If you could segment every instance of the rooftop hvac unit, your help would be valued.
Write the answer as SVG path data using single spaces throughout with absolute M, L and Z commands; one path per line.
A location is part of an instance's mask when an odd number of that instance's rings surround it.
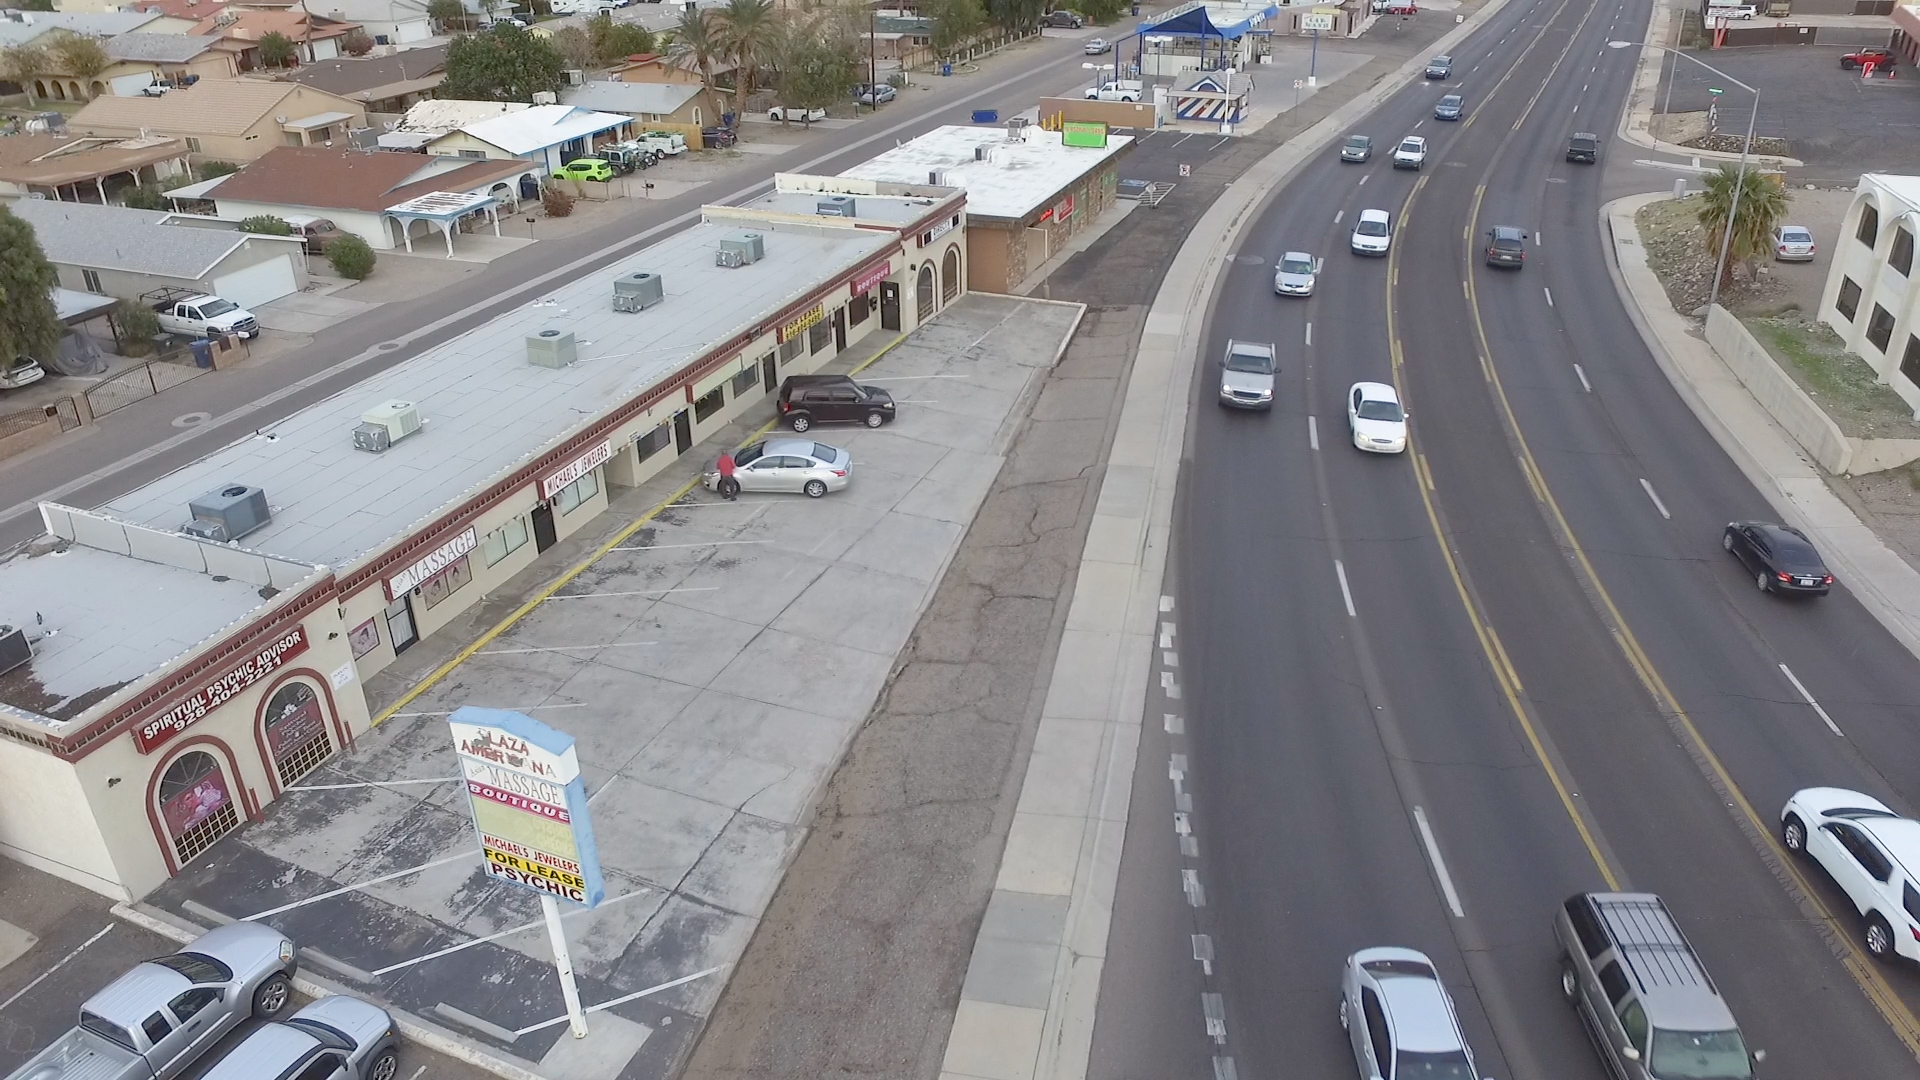
M 188 505 L 193 519 L 182 528 L 182 532 L 206 540 L 222 543 L 239 539 L 269 524 L 271 520 L 271 514 L 264 491 L 254 486 L 236 483 L 226 485 L 193 500 Z
M 1013 117 L 1006 120 L 1007 136 L 1007 142 L 1020 142 L 1025 140 L 1027 128 L 1029 124 L 1028 118 L 1022 117 Z
M 741 262 L 732 265 L 743 265 L 757 262 L 765 257 L 764 234 L 752 231 L 740 231 L 723 236 L 719 242 L 719 249 L 723 252 L 733 251 L 740 255 Z
M 535 105 L 548 105 L 557 104 L 557 95 L 551 91 L 536 91 L 532 96 L 532 103 Z
M 378 148 L 377 140 L 379 132 L 370 127 L 348 129 L 348 148 L 364 151 L 372 151 Z
M 353 444 L 356 449 L 373 453 L 383 453 L 391 444 L 389 431 L 384 425 L 361 422 L 352 431 Z
M 723 268 L 737 268 L 747 264 L 747 259 L 744 253 L 736 249 L 721 248 L 716 253 L 716 265 Z
M 526 338 L 528 361 L 534 365 L 552 369 L 564 369 L 570 367 L 577 359 L 575 334 L 548 327 Z
M 32 647 L 26 636 L 24 629 L 0 623 L 0 677 L 32 660 Z
M 974 151 L 974 160 L 983 162 L 991 160 L 991 146 L 988 144 L 980 144 L 975 146 Z
M 648 272 L 634 272 L 615 278 L 613 284 L 613 310 L 620 312 L 639 312 L 661 303 L 664 299 L 663 282 L 659 275 Z
M 565 69 L 563 74 L 568 85 L 575 86 L 579 86 L 584 85 L 585 79 L 584 71 L 580 69 Z
M 947 186 L 947 173 L 943 170 L 931 170 L 929 173 L 929 179 L 928 183 L 933 186 L 938 186 L 942 187 Z
M 422 425 L 417 407 L 413 402 L 397 399 L 390 399 L 368 410 L 360 418 L 364 424 L 381 426 L 388 430 L 388 444 L 395 443 L 419 431 Z
M 828 195 L 820 198 L 816 205 L 816 216 L 856 217 L 856 203 L 852 196 L 845 195 Z

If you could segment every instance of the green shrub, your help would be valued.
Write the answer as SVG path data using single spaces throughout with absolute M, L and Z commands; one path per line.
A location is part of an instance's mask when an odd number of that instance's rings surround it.
M 126 190 L 122 196 L 124 205 L 129 208 L 156 211 L 165 211 L 171 209 L 169 202 L 156 185 L 143 184 Z
M 162 333 L 156 312 L 138 301 L 123 300 L 114 308 L 113 321 L 117 326 L 122 339 L 121 346 L 129 356 L 142 356 L 151 348 L 152 338 Z
M 366 241 L 357 235 L 347 234 L 334 239 L 329 245 L 327 257 L 334 271 L 342 277 L 363 281 L 373 272 L 376 260 L 375 252 Z
M 217 160 L 210 160 L 200 163 L 197 170 L 200 179 L 204 180 L 232 174 L 239 171 L 241 167 L 237 163 Z
M 239 223 L 240 231 L 264 235 L 287 236 L 292 234 L 292 226 L 285 220 L 275 215 L 263 214 L 249 217 Z

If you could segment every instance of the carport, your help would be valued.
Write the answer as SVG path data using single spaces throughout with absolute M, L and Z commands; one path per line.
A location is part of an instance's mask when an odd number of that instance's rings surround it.
M 496 236 L 500 236 L 498 213 L 499 200 L 489 195 L 469 193 L 432 192 L 387 209 L 386 214 L 400 224 L 406 251 L 412 253 L 411 225 L 417 221 L 426 221 L 437 225 L 445 235 L 448 259 L 454 256 L 452 233 L 459 221 L 470 214 L 485 212 Z

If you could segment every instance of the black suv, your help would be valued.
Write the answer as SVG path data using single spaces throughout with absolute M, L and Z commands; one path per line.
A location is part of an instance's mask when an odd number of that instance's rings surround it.
M 1566 160 L 1570 162 L 1586 163 L 1591 164 L 1596 163 L 1599 146 L 1598 136 L 1591 133 L 1575 133 L 1570 137 L 1566 153 Z
M 1524 247 L 1526 234 L 1516 227 L 1497 226 L 1488 230 L 1485 260 L 1487 265 L 1497 267 L 1507 266 L 1518 268 L 1523 266 L 1525 255 Z
M 850 377 L 837 375 L 790 376 L 781 385 L 778 397 L 780 419 L 795 432 L 805 432 L 817 423 L 862 423 L 871 429 L 895 419 L 895 404 L 889 393 L 882 388 L 857 384 Z

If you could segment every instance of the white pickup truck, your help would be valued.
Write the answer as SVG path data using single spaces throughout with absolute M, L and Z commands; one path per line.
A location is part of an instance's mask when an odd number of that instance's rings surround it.
M 1097 86 L 1088 88 L 1085 92 L 1085 99 L 1092 100 L 1138 103 L 1142 98 L 1144 86 L 1140 80 L 1116 80 L 1104 82 Z
M 238 336 L 244 339 L 253 339 L 259 335 L 259 324 L 253 313 L 224 298 L 177 288 L 166 288 L 143 294 L 141 300 L 155 311 L 162 329 L 168 332 L 202 338 L 218 335 Z

